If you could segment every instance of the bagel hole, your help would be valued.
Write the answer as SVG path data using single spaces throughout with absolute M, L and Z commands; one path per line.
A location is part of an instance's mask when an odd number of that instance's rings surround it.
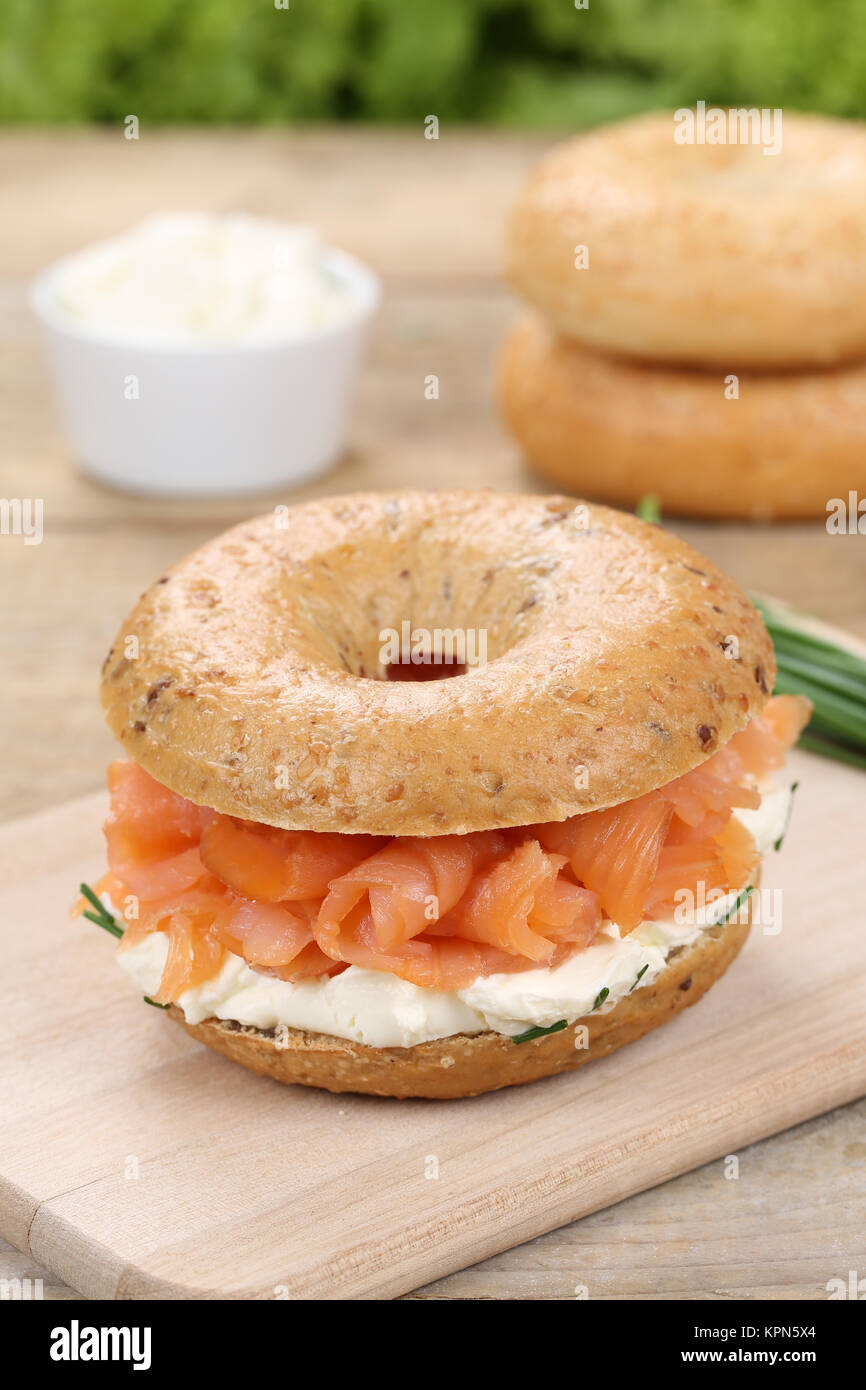
M 444 655 L 426 663 L 414 663 L 410 661 L 392 662 L 386 664 L 384 668 L 386 681 L 408 681 L 412 682 L 440 680 L 465 674 L 467 667 L 466 663 L 459 662 Z
M 283 602 L 293 645 L 310 662 L 363 681 L 429 683 L 464 676 L 468 679 L 505 655 L 529 632 L 530 610 L 539 603 L 539 565 L 548 573 L 549 560 L 505 563 L 469 538 L 444 550 L 436 533 L 423 528 L 409 540 L 403 537 L 390 556 L 387 538 L 378 530 L 350 545 L 333 545 L 299 576 L 286 575 Z

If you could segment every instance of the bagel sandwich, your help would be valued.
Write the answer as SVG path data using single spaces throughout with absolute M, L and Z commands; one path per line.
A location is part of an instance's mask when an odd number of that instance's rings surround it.
M 734 583 L 679 538 L 628 515 L 568 498 L 454 491 L 361 494 L 310 501 L 239 525 L 185 558 L 147 590 L 122 626 L 105 661 L 101 694 L 106 717 L 126 756 L 109 767 L 108 874 L 88 890 L 81 908 L 119 937 L 118 961 L 143 995 L 199 1040 L 240 1064 L 284 1082 L 387 1096 L 463 1097 L 566 1071 L 631 1042 L 699 999 L 729 966 L 747 937 L 762 855 L 784 832 L 791 796 L 779 772 L 810 711 L 800 696 L 771 697 L 775 671 L 772 645 L 758 613 Z

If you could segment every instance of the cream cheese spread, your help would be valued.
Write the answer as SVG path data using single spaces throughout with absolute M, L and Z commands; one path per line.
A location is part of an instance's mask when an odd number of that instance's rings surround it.
M 183 993 L 178 1002 L 190 1024 L 213 1016 L 268 1030 L 282 1026 L 320 1032 L 378 1047 L 407 1047 L 455 1034 L 494 1031 L 513 1036 L 533 1026 L 548 1027 L 564 1018 L 569 1023 L 590 1013 L 605 990 L 599 1009 L 606 1012 L 634 988 L 650 984 L 662 970 L 671 951 L 690 942 L 732 910 L 738 895 L 731 894 L 689 912 L 677 911 L 671 919 L 645 922 L 624 937 L 614 923 L 606 922 L 591 945 L 554 969 L 539 968 L 481 977 L 464 990 L 451 993 L 420 988 L 389 974 L 351 966 L 334 978 L 289 983 L 255 971 L 240 958 L 227 950 L 215 977 Z M 168 948 L 166 934 L 155 931 L 130 948 L 119 948 L 118 961 L 144 995 L 156 994 Z M 759 809 L 737 811 L 763 855 L 784 832 L 790 807 L 791 791 L 776 787 L 764 791 Z
M 59 267 L 53 288 L 54 304 L 67 318 L 113 339 L 170 347 L 210 344 L 256 343 L 302 336 L 332 326 L 352 315 L 355 306 L 351 290 L 328 268 L 326 251 L 313 228 L 246 216 L 180 213 L 152 216 L 128 232 L 73 255 Z

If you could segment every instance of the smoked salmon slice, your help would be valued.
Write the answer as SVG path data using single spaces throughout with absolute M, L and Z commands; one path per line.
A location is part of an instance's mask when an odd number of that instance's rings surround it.
M 201 832 L 200 852 L 203 863 L 238 895 L 263 902 L 296 901 L 325 895 L 331 880 L 341 876 L 374 853 L 385 840 L 364 835 L 317 834 L 313 837 L 307 832 L 289 832 L 225 816 L 216 816 Z
M 566 862 L 565 855 L 547 854 L 536 839 L 525 839 L 478 876 L 445 921 L 460 938 L 496 947 L 536 963 L 548 964 L 563 941 L 588 945 L 600 926 L 599 902 L 595 894 L 572 882 L 560 883 L 561 871 Z
M 480 976 L 526 969 L 533 965 L 533 961 L 498 948 L 471 941 L 451 933 L 443 922 L 389 950 L 383 950 L 377 942 L 374 919 L 361 902 L 340 922 L 336 934 L 329 930 L 326 937 L 330 950 L 339 952 L 340 961 L 372 970 L 384 971 L 423 988 L 452 991 L 467 987 Z
M 169 948 L 158 992 L 155 997 L 156 1003 L 168 1003 L 177 999 L 185 990 L 205 982 L 217 973 L 223 948 L 210 931 L 208 916 L 176 909 L 171 915 L 170 929 L 168 933 Z
M 504 852 L 508 845 L 506 837 L 497 831 L 461 836 L 452 835 L 425 839 L 413 837 L 391 841 L 389 845 L 335 880 L 320 907 L 316 938 L 326 952 L 335 945 L 341 924 L 358 903 L 367 898 L 377 944 L 386 951 L 403 944 L 446 915 L 463 897 L 479 865 Z
M 566 854 L 576 879 L 597 892 L 605 915 L 629 932 L 648 916 L 658 916 L 672 907 L 676 890 L 687 890 L 696 896 L 702 883 L 705 892 L 719 888 L 740 889 L 753 876 L 757 859 L 751 835 L 731 815 L 735 808 L 758 808 L 762 796 L 754 784 L 782 765 L 785 753 L 807 723 L 812 707 L 803 697 L 786 695 L 772 698 L 761 715 L 698 768 L 654 791 L 623 805 L 533 828 L 543 846 Z
M 104 827 L 110 858 L 115 864 L 130 869 L 170 858 L 198 844 L 203 820 L 213 815 L 160 785 L 132 761 L 116 760 L 109 765 L 108 785 L 112 811 Z
M 646 918 L 670 913 L 681 890 L 738 890 L 753 880 L 757 859 L 753 838 L 732 812 L 760 805 L 759 782 L 783 764 L 785 752 L 809 719 L 809 702 L 795 695 L 771 698 L 761 715 L 694 771 L 628 803 L 549 824 L 426 839 L 288 831 L 231 818 L 197 806 L 160 785 L 133 762 L 114 762 L 109 769 L 111 812 L 105 827 L 110 872 L 100 884 L 125 922 L 123 950 L 154 930 L 167 934 L 168 952 L 157 1000 L 167 1003 L 216 974 L 225 949 L 245 959 L 254 969 L 290 981 L 328 976 L 353 965 L 386 972 L 426 988 L 457 990 L 488 974 L 554 966 L 592 942 L 605 916 L 629 932 Z
M 547 855 L 534 839 L 515 846 L 511 835 L 501 832 L 481 832 L 476 834 L 396 841 L 332 884 L 313 929 L 321 949 L 334 958 L 373 969 L 385 969 L 415 983 L 442 989 L 461 989 L 480 975 L 551 961 L 562 941 L 589 942 L 601 923 L 596 898 L 572 882 L 557 891 L 556 884 L 565 857 Z
M 335 973 L 342 967 L 324 954 L 313 940 L 312 928 L 319 906 L 317 901 L 300 902 L 291 905 L 280 903 L 258 903 L 234 899 L 218 912 L 212 924 L 212 933 L 221 944 L 259 969 L 272 973 L 283 979 L 295 980 Z
M 664 916 L 689 902 L 695 905 L 702 892 L 705 901 L 711 893 L 740 890 L 752 882 L 759 860 L 753 837 L 741 823 L 732 817 L 719 833 L 700 836 L 690 835 L 667 840 L 659 857 L 657 871 L 646 901 L 645 914 L 650 918 Z
M 653 792 L 620 806 L 571 818 L 565 822 L 537 827 L 538 838 L 545 847 L 558 850 L 566 856 L 576 879 L 596 893 L 607 916 L 629 931 L 643 920 L 645 901 L 657 867 L 659 857 L 673 814 L 673 808 L 660 794 Z

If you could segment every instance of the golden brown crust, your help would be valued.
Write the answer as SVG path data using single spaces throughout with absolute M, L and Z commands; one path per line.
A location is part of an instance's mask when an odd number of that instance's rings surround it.
M 860 365 L 813 372 L 739 374 L 737 399 L 726 399 L 725 374 L 635 362 L 603 354 L 555 334 L 534 314 L 515 326 L 504 342 L 499 363 L 499 397 L 503 417 L 530 461 L 548 479 L 575 492 L 631 507 L 648 491 L 657 494 L 665 511 L 689 515 L 754 519 L 824 517 L 828 499 L 866 490 L 866 367 Z
M 607 1012 L 595 1012 L 562 1031 L 519 1044 L 499 1034 L 459 1035 L 407 1048 L 376 1048 L 322 1034 L 289 1029 L 283 1030 L 278 1041 L 273 1034 L 211 1018 L 195 1025 L 187 1024 L 179 1007 L 172 1005 L 169 1014 L 193 1037 L 247 1068 L 288 1084 L 301 1084 L 339 1092 L 356 1092 L 393 1097 L 462 1098 L 572 1070 L 640 1038 L 698 1000 L 727 969 L 747 939 L 749 922 L 733 922 L 704 932 L 693 944 L 673 951 L 663 971 L 651 984 L 635 989 Z
M 766 156 L 759 144 L 676 144 L 672 114 L 657 113 L 601 128 L 554 148 L 540 164 L 519 199 L 509 226 L 508 273 L 514 285 L 564 333 L 606 350 L 665 361 L 710 363 L 734 372 L 743 367 L 796 366 L 837 362 L 866 354 L 866 138 L 863 124 L 784 112 L 782 153 Z M 586 246 L 590 268 L 575 268 L 575 250 Z
M 634 798 L 699 765 L 762 709 L 775 676 L 772 646 L 757 612 L 736 585 L 678 537 L 624 514 L 568 499 L 475 492 L 405 492 L 325 498 L 259 518 L 224 534 L 182 561 L 147 592 L 122 627 L 106 662 L 101 692 L 108 722 L 130 756 L 168 788 L 217 811 L 288 828 L 397 835 L 439 835 L 553 820 Z M 381 632 L 406 622 L 431 628 L 484 631 L 489 661 L 455 677 L 423 683 L 380 680 Z

